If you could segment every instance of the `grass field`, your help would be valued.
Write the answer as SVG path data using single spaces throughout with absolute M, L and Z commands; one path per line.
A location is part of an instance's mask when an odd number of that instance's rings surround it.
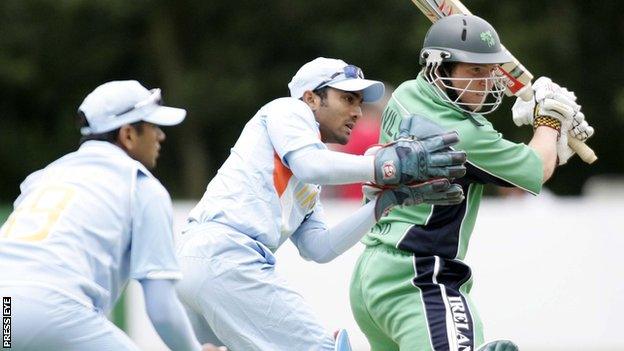
M 5 221 L 8 217 L 12 209 L 11 205 L 7 204 L 0 204 L 0 224 L 4 223 Z

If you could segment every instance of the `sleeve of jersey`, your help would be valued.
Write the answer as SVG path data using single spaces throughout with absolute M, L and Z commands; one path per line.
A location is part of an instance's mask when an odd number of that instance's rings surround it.
M 137 181 L 133 206 L 133 216 L 130 263 L 130 277 L 134 279 L 181 279 L 182 276 L 174 252 L 174 241 L 172 223 L 173 210 L 170 197 L 162 185 L 156 179 L 139 174 Z
M 501 134 L 495 130 L 489 121 L 484 126 L 476 127 L 470 121 L 464 123 L 458 123 L 448 130 L 455 130 L 459 133 L 460 141 L 453 149 L 466 151 L 468 157 L 467 166 L 468 172 L 467 177 L 472 177 L 481 183 L 493 183 L 498 185 L 518 187 L 536 195 L 541 190 L 543 174 L 543 166 L 540 158 L 535 151 L 526 145 L 513 143 L 503 138 Z M 395 139 L 399 129 L 400 122 L 404 113 L 393 98 L 388 104 L 383 114 L 380 138 L 380 143 L 386 143 Z M 395 94 L 402 88 L 400 86 Z
M 385 144 L 395 140 L 398 134 L 399 130 L 400 123 L 402 119 L 402 115 L 400 110 L 394 101 L 395 100 L 390 100 L 383 112 L 382 117 L 379 144 Z
M 456 149 L 465 150 L 468 157 L 468 176 L 475 177 L 480 183 L 492 183 L 505 186 L 516 186 L 536 195 L 541 191 L 543 175 L 543 164 L 537 153 L 527 145 L 514 143 L 504 139 L 502 135 L 489 126 L 483 126 L 478 133 L 463 137 L 466 133 L 459 131 L 460 141 Z
M 168 347 L 172 350 L 200 350 L 201 347 L 195 335 L 191 324 L 181 304 L 176 295 L 174 283 L 170 281 L 164 280 L 143 279 L 140 282 L 143 288 L 146 310 L 151 321 L 158 334 Z
M 285 165 L 284 156 L 290 152 L 312 145 L 324 150 L 327 147 L 320 141 L 320 132 L 316 121 L 313 114 L 303 102 L 292 99 L 285 99 L 271 108 L 267 113 L 266 122 L 267 131 L 276 152 Z
M 290 238 L 297 248 L 301 256 L 307 260 L 312 260 L 319 263 L 325 263 L 332 260 L 346 251 L 360 241 L 362 237 L 366 234 L 375 223 L 375 217 L 374 213 L 375 205 L 375 201 L 371 201 L 358 209 L 339 223 L 328 229 L 324 220 L 324 213 L 319 201 L 313 213 L 305 220 Z

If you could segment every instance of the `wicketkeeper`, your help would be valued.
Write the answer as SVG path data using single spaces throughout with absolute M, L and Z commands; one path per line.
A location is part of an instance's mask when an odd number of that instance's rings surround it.
M 347 143 L 354 125 L 360 117 L 362 103 L 375 101 L 382 97 L 384 89 L 382 82 L 366 79 L 359 68 L 336 59 L 318 58 L 302 66 L 289 83 L 290 97 L 276 99 L 263 106 L 245 126 L 229 157 L 209 184 L 203 197 L 190 214 L 178 253 L 184 275 L 178 290 L 181 300 L 186 304 L 200 341 L 213 341 L 215 337 L 234 350 L 257 351 L 328 350 L 348 350 L 345 334 L 341 332 L 337 341 L 323 328 L 301 296 L 276 272 L 274 253 L 288 238 L 295 244 L 303 258 L 322 263 L 330 261 L 357 243 L 381 216 L 393 206 L 426 202 L 439 205 L 458 204 L 464 197 L 459 185 L 450 186 L 449 179 L 464 176 L 465 153 L 448 149 L 457 142 L 457 133 L 449 132 L 423 135 L 419 140 L 411 139 L 406 130 L 405 137 L 380 148 L 375 155 L 352 155 L 329 150 L 325 143 Z M 383 189 L 372 200 L 331 229 L 326 225 L 320 198 L 320 185 L 370 182 Z

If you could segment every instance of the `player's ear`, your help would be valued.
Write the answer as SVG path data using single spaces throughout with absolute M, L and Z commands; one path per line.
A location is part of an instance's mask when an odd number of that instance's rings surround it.
M 122 149 L 126 151 L 133 150 L 136 138 L 136 130 L 131 125 L 127 125 L 127 124 L 120 127 L 117 137 L 117 143 Z
M 316 111 L 319 107 L 321 102 L 321 97 L 313 92 L 309 90 L 305 91 L 301 99 L 309 106 L 312 111 Z

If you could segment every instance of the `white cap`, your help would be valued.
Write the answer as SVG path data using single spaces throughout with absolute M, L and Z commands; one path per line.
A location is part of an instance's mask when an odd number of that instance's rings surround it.
M 124 81 L 113 81 L 105 83 L 99 86 L 85 98 L 78 110 L 83 113 L 90 126 L 81 128 L 81 135 L 98 134 L 114 130 L 124 125 L 142 121 L 164 126 L 170 126 L 178 124 L 183 121 L 186 115 L 186 110 L 172 107 L 161 106 L 161 94 L 160 89 L 148 90 L 135 80 L 128 80 Z
M 307 63 L 300 68 L 288 85 L 291 96 L 298 99 L 302 97 L 305 91 L 312 91 L 327 86 L 340 90 L 353 92 L 362 91 L 364 102 L 373 102 L 378 100 L 384 95 L 384 84 L 379 81 L 365 79 L 361 69 L 353 65 L 349 65 L 342 60 L 319 57 Z

